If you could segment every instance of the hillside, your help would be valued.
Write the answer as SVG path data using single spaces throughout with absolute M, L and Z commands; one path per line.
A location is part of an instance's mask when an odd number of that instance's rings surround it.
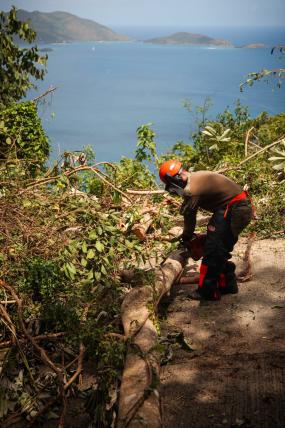
M 20 9 L 17 14 L 20 20 L 25 21 L 29 21 L 31 26 L 37 33 L 37 42 L 52 43 L 83 41 L 130 41 L 129 37 L 115 33 L 111 29 L 91 20 L 83 19 L 69 13 L 59 11 L 48 13 L 44 13 L 36 11 L 32 12 L 28 12 Z
M 146 43 L 159 44 L 182 44 L 205 45 L 211 45 L 227 47 L 231 47 L 233 45 L 229 41 L 221 39 L 215 39 L 205 35 L 191 33 L 185 32 L 179 32 L 168 36 L 164 37 L 155 38 L 147 40 L 146 39 Z

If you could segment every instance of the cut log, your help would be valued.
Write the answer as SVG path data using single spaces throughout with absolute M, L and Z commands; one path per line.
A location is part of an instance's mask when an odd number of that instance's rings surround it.
M 151 213 L 148 212 L 146 213 L 145 213 L 140 221 L 133 226 L 132 231 L 141 241 L 144 241 L 146 238 L 146 234 L 153 221 L 153 215 L 152 217 Z
M 160 362 L 160 358 L 157 346 L 158 342 L 158 336 L 155 324 L 155 312 L 158 304 L 162 296 L 170 291 L 172 285 L 180 275 L 187 260 L 187 252 L 181 251 L 174 251 L 166 260 L 155 272 L 155 279 L 154 284 L 138 288 L 133 289 L 125 298 L 122 305 L 122 320 L 126 337 L 129 339 L 129 346 L 127 354 L 120 392 L 119 410 L 117 428 L 137 428 L 142 427 L 161 428 L 162 424 L 160 411 L 159 394 L 157 388 L 159 378 Z
M 193 273 L 193 275 L 185 276 L 180 278 L 178 282 L 178 284 L 198 284 L 199 280 L 199 276 L 200 276 L 198 272 L 197 273 Z

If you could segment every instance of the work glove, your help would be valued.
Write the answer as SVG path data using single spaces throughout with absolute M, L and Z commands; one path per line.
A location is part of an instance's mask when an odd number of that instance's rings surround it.
M 197 261 L 201 259 L 204 255 L 204 248 L 206 240 L 206 234 L 196 234 L 194 233 L 190 239 L 189 235 L 181 234 L 179 238 L 181 245 L 189 251 L 190 253 L 191 258 L 195 261 Z
M 196 234 L 191 235 L 193 236 L 191 237 L 188 235 L 182 233 L 178 238 L 180 245 L 180 246 L 185 248 L 189 250 L 191 249 L 191 241 L 195 235 Z

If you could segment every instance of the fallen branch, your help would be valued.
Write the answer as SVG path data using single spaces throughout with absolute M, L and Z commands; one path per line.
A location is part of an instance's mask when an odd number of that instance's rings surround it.
M 17 302 L 14 300 L 2 300 L 4 301 L 0 301 L 0 304 L 4 305 L 9 304 L 14 304 Z
M 223 173 L 228 171 L 233 170 L 239 169 L 242 165 L 250 160 L 256 156 L 268 150 L 274 146 L 281 143 L 281 142 L 285 141 L 284 138 L 284 134 L 280 139 L 266 146 L 260 150 L 251 155 L 242 161 L 237 165 L 232 167 L 228 167 L 217 171 L 219 173 Z
M 126 193 L 136 195 L 152 195 L 163 194 L 168 193 L 164 190 L 136 190 L 128 189 L 127 188 Z
M 32 338 L 36 341 L 49 340 L 55 340 L 60 337 L 62 337 L 67 334 L 64 332 L 60 332 L 58 333 L 54 333 L 46 334 L 35 336 Z M 0 343 L 0 348 L 1 348 L 12 345 L 14 341 L 10 340 L 4 342 L 4 341 Z M 20 343 L 23 343 L 27 341 L 29 339 L 25 338 L 21 338 L 23 339 L 18 339 L 19 344 Z
M 90 171 L 92 172 L 100 178 L 103 182 L 126 198 L 129 202 L 133 202 L 131 200 L 126 193 L 122 191 L 112 183 L 105 178 L 103 173 L 96 168 L 97 164 L 96 164 L 92 166 L 80 166 L 73 169 L 69 171 L 64 172 L 63 175 L 67 177 L 69 177 L 81 171 Z M 27 189 L 38 187 L 42 185 L 48 184 L 54 181 L 55 181 L 61 177 L 61 175 L 56 175 L 58 176 L 49 177 L 42 179 L 38 180 L 27 185 Z M 19 193 L 23 193 L 26 189 L 24 189 Z
M 193 275 L 189 276 L 182 276 L 177 282 L 177 284 L 198 284 L 199 280 L 199 273 L 193 273 Z

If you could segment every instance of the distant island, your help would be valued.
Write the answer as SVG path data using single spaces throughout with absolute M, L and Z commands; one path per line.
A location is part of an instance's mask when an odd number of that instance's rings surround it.
M 186 44 L 193 45 L 205 45 L 209 46 L 210 45 L 224 47 L 233 47 L 232 43 L 227 40 L 219 39 L 215 39 L 205 35 L 197 34 L 186 32 L 179 32 L 168 36 L 164 37 L 153 38 L 145 41 L 145 43 L 148 43 L 166 45 Z
M 81 41 L 130 41 L 131 39 L 127 36 L 116 33 L 109 28 L 91 20 L 80 18 L 69 13 L 59 11 L 48 13 L 39 12 L 39 11 L 30 12 L 23 10 L 18 10 L 17 15 L 21 21 L 29 22 L 31 26 L 37 33 L 37 42 L 46 43 L 59 43 Z
M 266 45 L 262 43 L 250 43 L 252 44 L 243 45 L 239 47 L 241 48 L 256 49 L 262 48 L 266 48 Z

